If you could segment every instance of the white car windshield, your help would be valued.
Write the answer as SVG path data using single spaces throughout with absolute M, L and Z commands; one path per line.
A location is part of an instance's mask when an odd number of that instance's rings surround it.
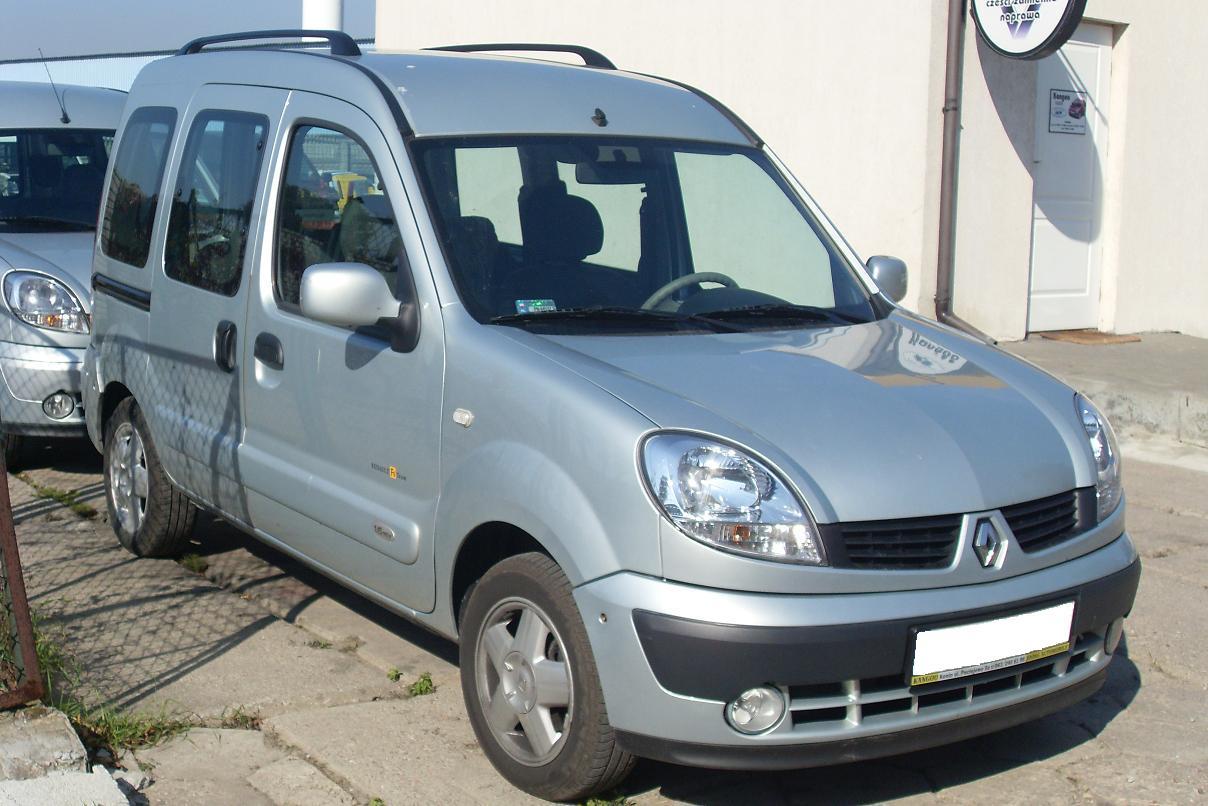
M 795 197 L 766 156 L 756 149 L 634 138 L 566 137 L 424 139 L 414 143 L 430 203 L 436 213 L 448 262 L 465 306 L 478 321 L 579 332 L 607 332 L 651 326 L 660 328 L 744 330 L 756 327 L 801 327 L 869 321 L 885 314 L 880 303 L 871 299 L 823 228 Z
M 114 135 L 113 131 L 81 129 L 42 130 L 38 129 L 0 130 L 0 232 L 28 232 L 91 229 L 95 227 L 104 179 Z

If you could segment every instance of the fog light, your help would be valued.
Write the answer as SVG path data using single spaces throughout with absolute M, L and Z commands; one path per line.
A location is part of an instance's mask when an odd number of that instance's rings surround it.
M 1107 629 L 1104 639 L 1104 650 L 1105 654 L 1110 655 L 1114 653 L 1120 644 L 1123 634 L 1123 629 L 1124 619 L 1121 617 L 1113 621 Z
M 75 402 L 72 396 L 62 392 L 57 392 L 44 399 L 42 406 L 45 414 L 52 419 L 60 420 L 69 416 L 75 410 Z
M 785 711 L 785 703 L 783 695 L 778 689 L 768 686 L 761 686 L 747 690 L 726 706 L 725 712 L 726 720 L 734 729 L 747 734 L 757 734 L 767 731 L 779 723 Z

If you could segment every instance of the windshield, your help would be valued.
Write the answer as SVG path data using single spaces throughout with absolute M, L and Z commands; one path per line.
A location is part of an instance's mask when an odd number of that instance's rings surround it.
M 420 140 L 414 144 L 427 193 L 434 207 L 450 268 L 465 306 L 478 321 L 579 333 L 649 328 L 728 331 L 775 327 L 814 327 L 878 319 L 879 311 L 819 223 L 803 207 L 764 154 L 755 149 L 649 139 L 564 136 Z
M 113 131 L 79 129 L 27 130 L 0 130 L 0 232 L 29 232 L 82 230 L 95 228 L 105 174 L 114 135 Z

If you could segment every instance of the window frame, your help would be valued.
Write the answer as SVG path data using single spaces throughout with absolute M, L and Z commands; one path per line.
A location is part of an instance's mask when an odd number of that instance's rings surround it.
M 165 223 L 161 260 L 161 267 L 165 278 L 180 285 L 228 298 L 235 298 L 243 287 L 244 269 L 248 254 L 247 250 L 254 237 L 253 226 L 256 219 L 254 212 L 258 198 L 262 196 L 263 175 L 266 154 L 271 143 L 272 121 L 262 113 L 226 108 L 205 108 L 198 111 L 192 116 L 181 150 L 180 158 L 175 162 L 174 188 Z M 262 123 L 264 130 L 257 160 L 257 166 L 252 185 L 251 203 L 244 229 L 244 241 L 241 252 L 237 281 L 230 293 L 199 285 L 168 273 L 167 251 L 172 222 L 172 215 L 177 198 L 176 192 L 186 169 L 195 170 L 201 151 L 200 137 L 195 145 L 193 138 L 195 134 L 204 134 L 204 126 L 215 120 L 231 122 L 242 117 L 246 123 Z M 203 124 L 199 131 L 198 123 Z
M 155 226 L 160 214 L 160 203 L 163 199 L 168 172 L 168 162 L 177 138 L 180 112 L 175 106 L 149 104 L 135 109 L 126 119 L 121 127 L 121 138 L 111 155 L 107 175 L 107 182 L 101 204 L 102 215 L 97 237 L 101 252 L 106 258 L 138 270 L 147 269 L 155 239 Z M 143 122 L 140 117 L 149 117 L 156 114 L 163 116 L 148 121 L 151 125 L 167 122 L 168 130 L 160 163 L 155 198 L 155 205 L 150 214 L 150 231 L 147 238 L 145 254 L 141 263 L 132 263 L 119 256 L 110 253 L 109 248 L 111 239 L 109 235 L 112 225 L 112 211 L 109 199 L 114 191 L 113 182 L 117 175 L 117 168 L 132 125 Z
M 280 162 L 278 188 L 275 195 L 272 222 L 272 255 L 270 284 L 275 305 L 279 311 L 298 316 L 316 324 L 324 324 L 303 315 L 299 303 L 293 303 L 283 299 L 279 289 L 278 278 L 281 238 L 279 237 L 287 183 L 286 178 L 294 145 L 301 131 L 307 128 L 320 128 L 345 136 L 361 148 L 369 160 L 379 180 L 384 181 L 384 175 L 370 146 L 346 126 L 318 118 L 303 117 L 291 121 L 289 135 L 283 139 L 284 145 Z M 415 295 L 410 260 L 404 241 L 399 254 L 399 273 L 393 296 L 401 303 L 407 301 L 400 293 L 406 288 L 413 300 Z M 353 329 L 327 325 L 336 329 L 359 333 L 389 342 L 390 338 L 383 328 L 376 326 Z M 394 195 L 387 192 L 394 226 L 401 240 L 403 236 Z

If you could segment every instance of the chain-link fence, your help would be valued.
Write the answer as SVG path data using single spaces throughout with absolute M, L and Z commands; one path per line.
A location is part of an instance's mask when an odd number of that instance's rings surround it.
M 6 469 L 0 459 L 0 709 L 11 707 L 39 698 L 43 692 L 41 678 L 37 662 L 31 618 L 23 582 L 14 529 Z

